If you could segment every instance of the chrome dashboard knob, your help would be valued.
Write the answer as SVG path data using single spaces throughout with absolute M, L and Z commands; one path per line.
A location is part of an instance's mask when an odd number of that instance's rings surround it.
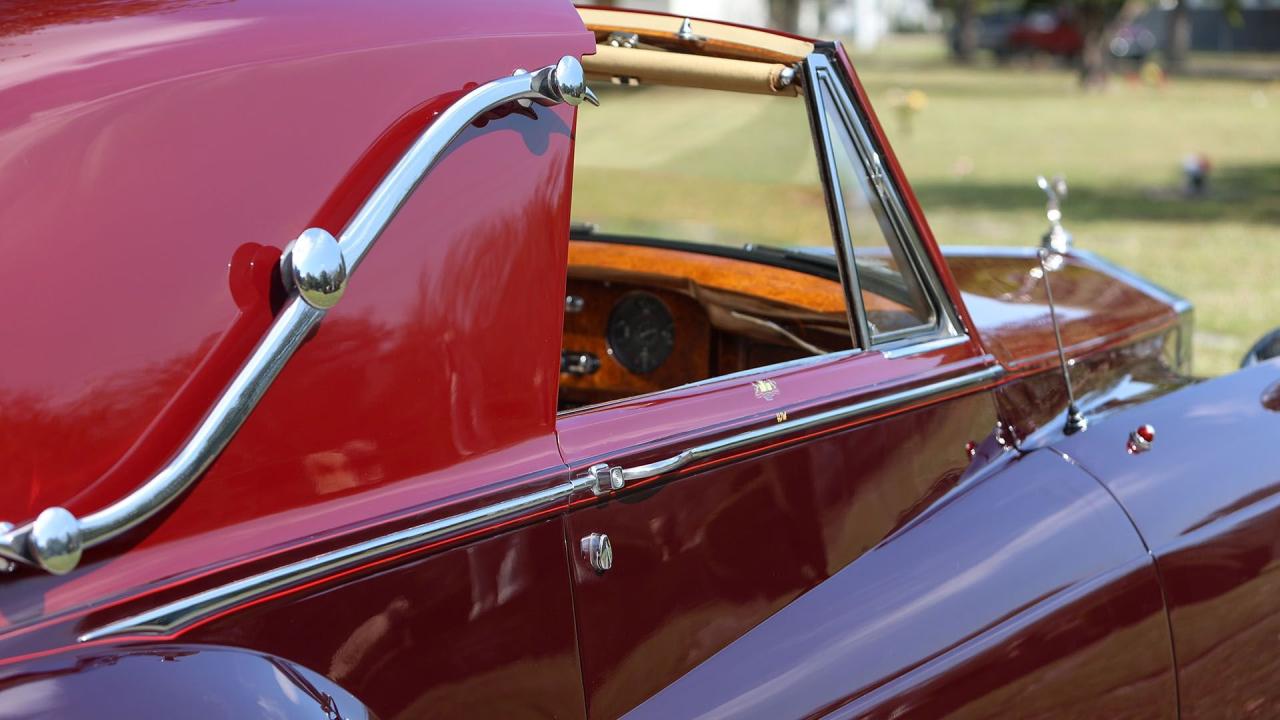
M 613 561 L 613 553 L 610 538 L 605 534 L 593 533 L 581 539 L 581 550 L 588 564 L 598 573 L 604 573 L 612 567 Z

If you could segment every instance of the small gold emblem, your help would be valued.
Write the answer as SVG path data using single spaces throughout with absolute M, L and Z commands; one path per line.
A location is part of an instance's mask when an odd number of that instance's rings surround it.
M 753 382 L 755 396 L 760 399 L 771 400 L 778 394 L 779 390 L 777 384 L 771 380 L 758 380 Z
M 779 423 L 785 422 L 788 416 L 786 411 L 783 411 L 776 413 L 776 421 Z

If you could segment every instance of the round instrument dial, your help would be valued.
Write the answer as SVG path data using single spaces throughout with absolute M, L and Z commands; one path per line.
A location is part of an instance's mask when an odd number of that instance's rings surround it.
M 668 358 L 674 349 L 675 333 L 674 320 L 667 306 L 655 295 L 645 292 L 632 292 L 622 297 L 611 310 L 606 333 L 606 337 L 612 356 L 624 367 L 635 374 L 646 374 L 658 369 Z

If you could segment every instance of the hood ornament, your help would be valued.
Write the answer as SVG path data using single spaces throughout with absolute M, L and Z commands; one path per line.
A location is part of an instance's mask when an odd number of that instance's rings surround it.
M 1046 214 L 1051 226 L 1042 238 L 1037 254 L 1040 266 L 1031 270 L 1033 277 L 1037 270 L 1044 283 L 1056 348 L 1068 398 L 1067 414 L 1063 430 L 1067 436 L 1087 429 L 1088 420 L 1077 404 L 1069 369 L 1071 364 L 1066 358 L 1049 275 L 1062 269 L 1065 263 L 1065 256 L 1071 252 L 1073 241 L 1071 234 L 1062 226 L 1061 199 L 1067 196 L 1067 186 L 1064 178 L 1056 176 L 1051 181 L 1040 175 L 1036 183 L 1048 196 Z
M 1041 247 L 1059 255 L 1069 254 L 1073 246 L 1073 236 L 1062 225 L 1061 201 L 1067 197 L 1068 191 L 1066 180 L 1061 176 L 1055 176 L 1052 180 L 1048 180 L 1043 176 L 1037 176 L 1037 184 L 1047 197 L 1046 208 L 1046 216 L 1050 224 L 1049 228 L 1041 239 Z M 1061 257 L 1056 265 L 1061 266 Z

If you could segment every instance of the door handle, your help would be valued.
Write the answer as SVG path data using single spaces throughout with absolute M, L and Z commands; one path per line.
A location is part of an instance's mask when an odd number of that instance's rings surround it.
M 367 198 L 337 239 L 321 228 L 309 228 L 284 250 L 280 265 L 290 296 L 271 326 L 200 424 L 169 463 L 129 495 L 81 519 L 62 507 L 45 508 L 34 520 L 16 527 L 9 523 L 0 524 L 0 569 L 12 570 L 15 563 L 38 567 L 54 574 L 64 574 L 78 566 L 83 551 L 110 540 L 146 521 L 188 489 L 222 452 L 303 340 L 342 296 L 351 275 L 427 173 L 450 145 L 474 120 L 498 106 L 514 101 L 577 105 L 584 101 L 600 104 L 587 85 L 579 60 L 567 55 L 554 65 L 493 80 L 470 91 L 441 113 L 402 156 Z

